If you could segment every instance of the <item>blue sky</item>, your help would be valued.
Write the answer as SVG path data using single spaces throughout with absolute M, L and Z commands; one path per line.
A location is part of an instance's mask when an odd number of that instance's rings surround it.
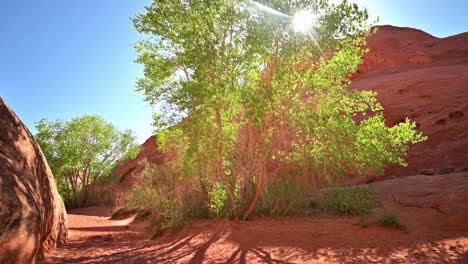
M 142 67 L 132 62 L 137 56 L 130 44 L 142 37 L 133 30 L 129 19 L 151 2 L 149 0 L 0 0 L 0 94 L 34 134 L 34 123 L 43 117 L 53 121 L 57 118 L 68 119 L 85 114 L 99 114 L 122 129 L 130 128 L 136 132 L 141 143 L 151 135 L 151 108 L 142 100 L 142 96 L 134 91 L 135 79 L 142 75 Z M 444 1 L 438 0 L 354 0 L 368 8 L 372 17 L 380 16 L 380 24 L 388 24 L 418 28 L 438 37 L 444 37 L 468 31 L 467 5 L 464 1 L 448 0 Z

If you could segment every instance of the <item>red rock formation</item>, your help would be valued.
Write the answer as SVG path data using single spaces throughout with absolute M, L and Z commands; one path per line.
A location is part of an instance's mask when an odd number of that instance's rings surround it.
M 409 166 L 405 168 L 397 166 L 387 169 L 386 175 L 405 176 L 419 173 L 421 169 L 430 168 L 438 170 L 442 168 L 461 168 L 468 167 L 468 32 L 443 39 L 434 37 L 422 31 L 414 29 L 389 26 L 380 26 L 378 32 L 368 39 L 369 53 L 365 55 L 358 77 L 354 79 L 351 88 L 362 90 L 373 90 L 378 92 L 378 98 L 384 108 L 384 114 L 388 125 L 393 125 L 408 117 L 417 123 L 419 130 L 429 137 L 427 141 L 412 146 L 407 159 Z
M 423 226 L 429 230 L 437 230 L 468 231 L 468 172 L 461 172 L 444 175 L 439 175 L 431 176 L 419 175 L 396 179 L 382 181 L 374 184 L 379 192 L 378 199 L 387 211 L 398 212 L 398 215 L 402 217 L 403 222 L 415 226 Z M 377 216 L 381 210 L 376 210 Z
M 170 154 L 159 152 L 158 148 L 156 136 L 152 136 L 147 139 L 141 147 L 141 151 L 140 152 L 135 159 L 120 161 L 119 165 L 115 171 L 120 177 L 120 181 L 128 184 L 132 183 L 131 175 L 140 173 L 144 168 L 139 164 L 145 159 L 149 162 L 157 164 L 162 164 L 169 158 Z
M 51 171 L 40 148 L 29 131 L 0 96 L 0 263 L 4 264 L 11 263 L 34 263 L 43 256 L 44 251 L 54 248 L 65 242 L 67 238 L 67 222 L 66 211 L 62 200 L 57 191 L 55 182 Z

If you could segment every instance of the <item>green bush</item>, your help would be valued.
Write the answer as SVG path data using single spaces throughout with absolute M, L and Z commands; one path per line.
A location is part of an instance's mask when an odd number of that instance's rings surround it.
M 300 183 L 299 182 L 284 175 L 281 176 L 272 181 L 267 183 L 264 189 L 253 215 L 279 216 L 294 215 L 308 215 L 311 211 L 309 197 L 305 194 L 312 192 L 312 185 Z
M 107 186 L 113 184 L 118 184 L 120 181 L 120 175 L 114 171 L 117 168 L 116 164 L 115 167 L 108 173 L 103 175 L 99 178 L 97 179 L 96 184 L 100 186 Z
M 212 215 L 218 217 L 230 217 L 231 210 L 230 207 L 228 195 L 225 188 L 223 184 L 221 184 L 214 186 L 209 192 L 210 201 L 209 205 L 210 211 L 210 215 Z
M 373 209 L 381 207 L 380 203 L 376 199 L 377 192 L 374 186 L 371 185 L 367 186 L 357 186 L 339 185 L 322 191 L 318 199 L 314 202 L 318 210 L 323 213 L 341 216 L 364 215 L 371 213 Z
M 124 207 L 136 209 L 139 212 L 148 212 L 151 225 L 161 230 L 172 229 L 177 229 L 182 227 L 191 221 L 194 217 L 207 215 L 207 208 L 203 204 L 201 194 L 194 189 L 191 182 L 180 178 L 169 170 L 166 165 L 162 166 L 147 162 L 145 162 L 141 165 L 145 168 L 140 174 L 136 175 L 136 184 L 132 189 L 132 193 L 127 199 L 127 203 Z
M 399 217 L 395 214 L 386 212 L 387 213 L 382 214 L 376 222 L 376 224 L 383 227 L 397 229 L 401 230 L 405 232 L 409 232 L 408 228 L 404 225 L 400 223 Z

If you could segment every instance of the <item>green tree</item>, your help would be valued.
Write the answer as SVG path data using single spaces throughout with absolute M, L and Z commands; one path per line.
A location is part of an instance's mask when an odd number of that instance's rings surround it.
M 176 173 L 181 177 L 194 179 L 194 188 L 202 190 L 215 214 L 239 218 L 247 219 L 266 190 L 267 183 L 278 177 L 285 164 L 294 164 L 309 181 L 331 181 L 350 172 L 361 174 L 371 171 L 381 173 L 386 164 L 404 164 L 403 158 L 408 149 L 408 143 L 415 143 L 424 139 L 409 120 L 394 127 L 385 127 L 381 108 L 376 99 L 376 92 L 348 90 L 350 74 L 357 70 L 365 53 L 365 37 L 369 35 L 367 11 L 345 1 L 337 6 L 322 0 L 259 1 L 235 0 L 200 1 L 170 0 L 156 0 L 132 20 L 136 30 L 146 35 L 147 39 L 134 44 L 140 56 L 136 61 L 144 66 L 146 75 L 137 82 L 137 90 L 143 93 L 147 101 L 159 109 L 154 119 L 162 148 L 176 148 L 178 154 Z M 292 26 L 292 15 L 305 9 L 315 15 L 315 26 L 305 33 L 296 32 Z
M 138 152 L 138 148 L 135 142 L 135 137 L 132 130 L 118 131 L 116 127 L 99 116 L 93 115 L 86 115 L 66 121 L 61 120 L 51 121 L 43 119 L 36 123 L 37 134 L 35 135 L 36 139 L 42 150 L 56 179 L 59 191 L 68 207 L 81 207 L 86 205 L 89 201 L 90 188 L 96 183 L 98 179 L 109 174 L 116 164 L 116 161 L 124 157 L 135 157 Z

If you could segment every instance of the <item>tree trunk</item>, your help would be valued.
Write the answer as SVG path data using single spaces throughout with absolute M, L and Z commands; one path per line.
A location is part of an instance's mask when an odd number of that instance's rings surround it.
M 72 207 L 78 207 L 79 203 L 78 198 L 78 173 L 80 173 L 76 170 L 73 171 L 72 182 L 72 186 L 73 196 L 71 200 L 72 200 Z
M 227 192 L 232 205 L 232 211 L 233 215 L 237 220 L 236 204 L 235 197 L 231 189 L 230 183 L 226 174 L 224 170 L 223 161 L 223 143 L 224 137 L 222 129 L 222 124 L 221 115 L 219 109 L 217 109 L 216 112 L 216 122 L 218 127 L 219 137 L 218 160 L 217 165 L 218 175 L 221 175 L 223 179 L 226 189 Z
M 259 165 L 257 178 L 256 191 L 254 198 L 250 204 L 248 208 L 244 214 L 242 220 L 246 221 L 252 212 L 255 208 L 261 195 L 262 190 L 266 181 L 265 179 L 266 169 L 266 165 L 264 149 L 265 149 L 265 143 L 263 139 L 262 141 L 259 150 Z

